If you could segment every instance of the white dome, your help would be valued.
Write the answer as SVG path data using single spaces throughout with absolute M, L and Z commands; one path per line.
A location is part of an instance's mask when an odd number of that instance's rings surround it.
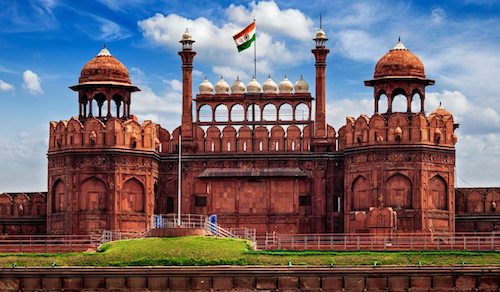
M 191 41 L 192 39 L 192 35 L 190 34 L 188 29 L 186 27 L 186 31 L 183 33 L 182 37 L 182 41 Z
M 294 87 L 295 93 L 308 93 L 309 91 L 309 87 L 308 83 L 304 80 L 302 74 L 300 78 L 295 84 Z
M 326 39 L 326 35 L 324 31 L 322 30 L 324 29 L 319 29 L 316 33 L 316 39 Z
M 231 93 L 234 94 L 243 94 L 245 90 L 245 86 L 241 80 L 240 81 L 239 76 L 237 76 L 237 78 L 233 83 L 231 87 Z
M 261 89 L 261 86 L 259 82 L 253 77 L 251 81 L 247 84 L 246 89 L 247 89 L 247 93 L 260 93 Z
M 200 83 L 199 88 L 199 93 L 202 94 L 212 94 L 212 93 L 214 89 L 213 85 L 210 82 L 207 78 L 206 76 L 205 79 Z
M 277 85 L 272 79 L 270 74 L 268 78 L 264 83 L 263 86 L 263 92 L 266 93 L 271 93 L 275 94 L 277 91 Z
M 230 88 L 228 83 L 224 80 L 222 76 L 221 75 L 221 79 L 215 84 L 215 93 L 218 94 L 228 94 Z
M 285 75 L 283 80 L 279 83 L 279 92 L 282 93 L 290 93 L 292 92 L 294 87 L 292 83 L 293 82 L 290 82 L 286 75 Z

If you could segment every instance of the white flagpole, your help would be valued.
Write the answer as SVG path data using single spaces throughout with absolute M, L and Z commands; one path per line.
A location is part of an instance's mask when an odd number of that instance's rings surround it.
M 182 172 L 181 155 L 181 151 L 182 147 L 181 142 L 181 134 L 179 134 L 178 149 L 179 155 L 178 160 L 179 158 L 178 165 L 178 207 L 177 205 L 178 213 L 177 224 L 180 228 L 181 222 L 181 182 Z
M 254 76 L 257 81 L 256 65 L 256 38 L 257 40 L 256 31 L 256 25 L 255 28 L 255 32 L 254 49 Z M 254 24 L 256 22 L 255 18 L 254 20 Z

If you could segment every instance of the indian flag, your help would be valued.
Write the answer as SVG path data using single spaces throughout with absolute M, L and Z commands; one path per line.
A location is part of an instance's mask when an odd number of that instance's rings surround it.
M 240 52 L 250 47 L 253 41 L 254 42 L 256 38 L 256 23 L 255 21 L 238 33 L 233 36 L 233 38 L 237 46 L 238 52 Z

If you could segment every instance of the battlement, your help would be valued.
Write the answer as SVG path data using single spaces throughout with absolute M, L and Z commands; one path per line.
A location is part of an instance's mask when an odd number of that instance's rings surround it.
M 57 151 L 70 149 L 111 148 L 109 147 L 118 148 L 152 151 L 157 151 L 160 143 L 157 137 L 157 125 L 150 121 L 146 121 L 141 125 L 133 118 L 125 121 L 117 118 L 111 118 L 104 122 L 99 119 L 90 117 L 82 123 L 79 119 L 73 118 L 68 121 L 50 122 L 49 149 L 49 153 Z
M 436 145 L 448 147 L 454 147 L 458 139 L 454 132 L 458 125 L 454 123 L 452 115 L 434 111 L 431 115 L 427 116 L 423 113 L 406 113 L 380 114 L 375 114 L 370 117 L 366 115 L 362 115 L 357 118 L 349 117 L 346 118 L 345 132 L 345 140 L 341 143 L 343 147 L 348 148 L 360 147 L 370 145 L 399 144 L 417 143 L 422 144 Z
M 300 127 L 296 125 L 280 126 L 282 125 L 267 126 L 263 125 L 252 128 L 248 126 L 217 126 L 213 125 L 208 127 L 196 127 L 195 135 L 196 153 L 243 153 L 300 152 L 311 152 L 311 147 L 312 135 L 310 126 Z M 177 153 L 180 128 L 176 128 L 171 134 L 166 130 L 160 127 L 159 136 L 161 148 L 160 153 Z M 327 139 L 330 151 L 337 151 L 337 141 L 336 132 L 333 127 L 328 126 L 328 134 Z

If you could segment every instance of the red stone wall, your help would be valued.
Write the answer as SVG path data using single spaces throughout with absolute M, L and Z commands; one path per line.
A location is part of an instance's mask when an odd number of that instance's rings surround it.
M 500 272 L 498 267 L 481 268 L 473 267 L 400 267 L 355 268 L 349 267 L 320 268 L 322 267 L 291 268 L 273 267 L 223 267 L 202 267 L 142 268 L 101 268 L 44 268 L 10 269 L 2 271 L 2 279 L 0 279 L 0 290 L 5 291 L 18 291 L 59 290 L 70 291 L 80 290 L 99 291 L 121 290 L 182 291 L 348 291 L 478 291 L 491 292 L 499 290 Z
M 456 188 L 456 232 L 485 232 L 500 231 L 500 188 Z
M 0 234 L 42 234 L 46 232 L 46 193 L 2 193 L 0 196 Z

